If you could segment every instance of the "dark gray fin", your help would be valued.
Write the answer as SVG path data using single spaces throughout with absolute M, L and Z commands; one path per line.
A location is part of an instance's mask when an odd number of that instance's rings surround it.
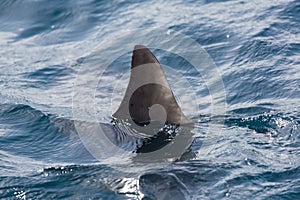
M 142 45 L 136 45 L 134 48 L 132 56 L 131 65 L 131 69 L 136 68 L 134 67 L 140 66 L 146 64 L 154 63 L 159 64 L 158 60 L 157 59 L 149 49 Z
M 169 123 L 178 125 L 191 124 L 194 123 L 183 114 L 171 90 L 164 73 L 157 59 L 149 49 L 142 45 L 136 45 L 133 51 L 131 66 L 131 73 L 129 83 L 124 97 L 117 111 L 113 115 L 114 118 L 126 120 L 133 120 L 137 125 L 144 126 L 148 124 L 154 119 L 159 121 L 163 121 L 163 123 Z M 157 108 L 151 110 L 153 107 Z M 157 104 L 161 106 L 157 107 Z

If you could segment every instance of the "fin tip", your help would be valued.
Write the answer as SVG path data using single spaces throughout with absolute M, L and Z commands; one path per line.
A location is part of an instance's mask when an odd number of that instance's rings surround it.
M 143 45 L 138 45 L 140 44 L 134 46 L 134 50 L 141 49 L 143 49 L 147 47 Z

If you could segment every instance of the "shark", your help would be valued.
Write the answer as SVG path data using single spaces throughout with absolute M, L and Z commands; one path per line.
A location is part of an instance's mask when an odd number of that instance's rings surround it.
M 164 110 L 156 109 L 153 114 L 160 122 L 166 122 L 177 125 L 193 124 L 193 122 L 184 115 L 179 106 L 169 85 L 165 74 L 159 62 L 152 52 L 146 47 L 142 45 L 136 45 L 133 50 L 131 64 L 131 71 L 130 78 L 125 95 L 117 111 L 112 115 L 114 118 L 125 119 L 131 118 L 134 122 L 140 126 L 147 125 L 152 121 L 149 115 L 149 108 L 154 105 L 160 105 Z
M 93 132 L 97 137 L 98 131 L 105 135 L 105 141 L 99 141 L 99 146 L 104 145 L 103 151 L 108 151 L 110 145 L 107 145 L 107 141 L 113 145 L 128 152 L 133 155 L 131 160 L 141 162 L 168 161 L 179 161 L 193 158 L 195 155 L 190 148 L 193 141 L 193 135 L 191 132 L 194 126 L 194 122 L 185 115 L 181 109 L 172 91 L 162 67 L 155 55 L 144 45 L 136 45 L 133 50 L 132 55 L 130 73 L 130 77 L 125 94 L 117 110 L 113 113 L 111 123 L 105 124 L 100 124 L 101 131 L 91 123 L 83 122 L 76 122 L 76 129 L 88 133 Z M 92 138 L 89 142 L 94 143 L 98 143 Z M 52 120 L 57 122 L 61 123 L 61 120 Z

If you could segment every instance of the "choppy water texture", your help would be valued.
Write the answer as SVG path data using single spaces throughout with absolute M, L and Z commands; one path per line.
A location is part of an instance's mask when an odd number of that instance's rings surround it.
M 300 117 L 300 30 L 300 2 L 296 0 L 265 1 L 261 0 L 247 1 L 139 1 L 32 1 L 0 1 L 0 185 L 0 198 L 11 199 L 190 199 L 300 199 L 300 133 L 299 129 Z M 72 112 L 72 96 L 77 75 L 84 70 L 103 68 L 99 62 L 99 66 L 88 67 L 95 64 L 104 50 L 111 51 L 110 47 L 118 45 L 120 49 L 127 45 L 125 40 L 123 44 L 115 43 L 124 33 L 133 30 L 140 30 L 132 33 L 132 38 L 143 38 L 143 30 L 155 32 L 157 28 L 178 32 L 184 34 L 198 42 L 209 54 L 214 61 L 222 77 L 226 93 L 226 114 L 221 116 L 211 112 L 211 96 L 201 75 L 190 69 L 188 63 L 172 53 L 154 49 L 155 53 L 160 61 L 182 75 L 189 83 L 198 100 L 199 113 L 194 113 L 190 106 L 196 99 L 183 98 L 189 96 L 177 80 L 167 73 L 168 78 L 176 96 L 184 100 L 180 102 L 184 113 L 196 122 L 194 133 L 195 141 L 192 146 L 196 154 L 196 159 L 165 165 L 161 168 L 149 168 L 141 166 L 134 172 L 126 172 L 101 163 L 94 159 L 82 145 L 78 136 L 65 125 L 57 126 L 56 118 L 74 119 Z M 121 100 L 128 76 L 130 61 L 130 52 L 126 51 L 111 66 L 103 75 L 96 93 L 98 121 L 109 124 L 110 116 L 116 109 L 117 102 Z M 170 50 L 179 48 L 182 44 L 178 41 L 169 46 Z M 217 133 L 209 130 L 210 123 L 219 128 Z M 200 153 L 208 149 L 212 150 L 205 155 Z M 116 103 L 111 103 L 112 97 Z

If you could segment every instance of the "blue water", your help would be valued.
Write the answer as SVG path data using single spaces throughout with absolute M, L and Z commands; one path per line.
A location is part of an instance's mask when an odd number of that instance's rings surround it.
M 226 199 L 300 199 L 300 28 L 300 4 L 299 0 L 210 1 L 109 1 L 53 1 L 16 0 L 0 2 L 0 172 L 0 198 L 7 199 Z M 217 87 L 215 93 L 225 92 L 225 105 L 223 114 L 213 112 L 211 93 L 203 75 L 194 70 L 190 63 L 173 53 L 183 45 L 180 41 L 171 42 L 168 51 L 152 48 L 162 64 L 172 67 L 165 69 L 170 84 L 185 114 L 195 122 L 192 150 L 197 154 L 194 159 L 168 164 L 156 162 L 156 167 L 139 166 L 131 170 L 118 168 L 95 159 L 82 144 L 79 137 L 66 122 L 70 120 L 89 120 L 89 115 L 84 112 L 74 115 L 73 102 L 78 78 L 88 74 L 98 74 L 97 70 L 104 69 L 105 65 L 102 61 L 113 61 L 107 69 L 96 82 L 97 89 L 94 94 L 97 121 L 109 125 L 111 116 L 122 99 L 128 78 L 132 45 L 129 39 L 121 39 L 124 35 L 137 43 L 144 40 L 144 45 L 152 45 L 144 38 L 161 32 L 156 30 L 164 30 L 168 33 L 177 32 L 196 41 L 208 54 L 214 62 L 224 86 L 224 91 Z M 185 90 L 184 82 L 180 82 L 176 73 L 180 73 L 182 78 L 188 82 L 189 89 Z M 96 83 L 88 78 L 85 79 L 88 86 Z M 191 90 L 198 101 L 190 97 Z M 195 104 L 199 109 L 199 113 L 193 109 Z M 216 77 L 211 84 L 218 82 Z

